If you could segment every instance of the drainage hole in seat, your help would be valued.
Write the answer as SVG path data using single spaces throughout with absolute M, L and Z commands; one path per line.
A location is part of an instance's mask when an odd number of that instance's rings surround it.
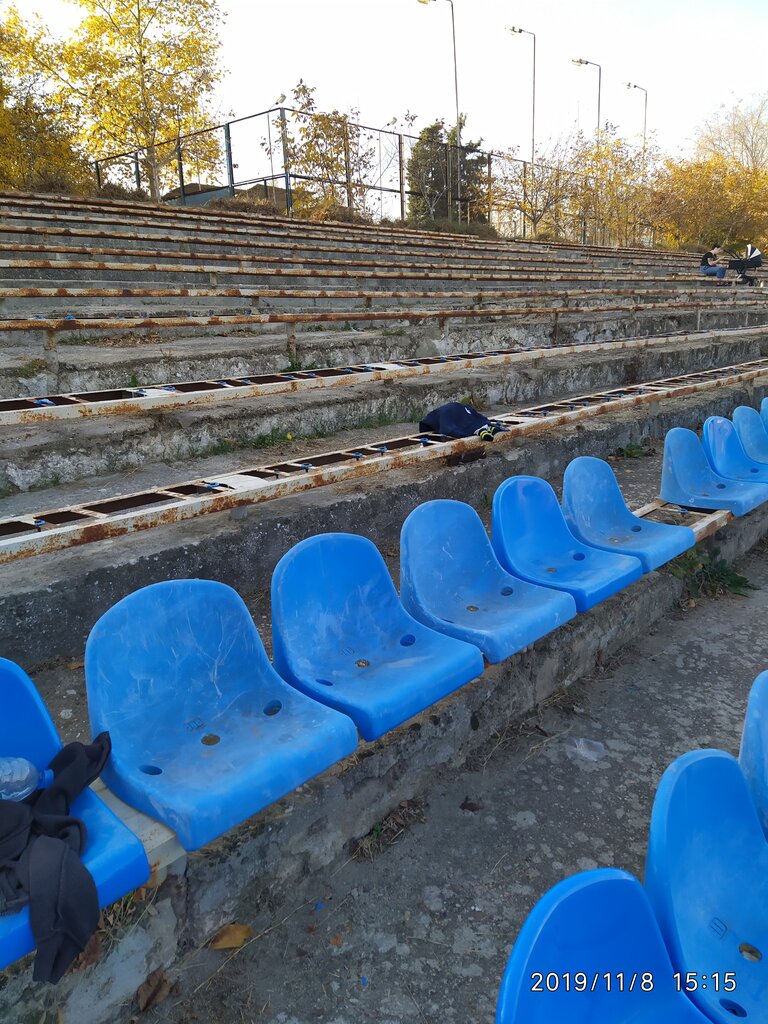
M 721 999 L 720 1004 L 723 1008 L 725 1010 L 737 1018 L 747 1018 L 747 1011 L 739 1004 L 729 999 Z
M 329 687 L 334 686 L 332 682 L 325 679 L 321 679 L 319 678 L 315 680 L 317 681 L 315 682 L 321 685 Z
M 411 634 L 406 634 L 401 638 L 400 643 L 402 646 L 407 647 L 411 646 L 415 644 L 416 640 L 415 636 Z
M 760 471 L 756 468 L 750 468 L 750 472 L 754 474 L 759 472 Z
M 726 487 L 726 485 L 722 483 L 719 483 L 716 485 L 718 489 L 725 489 Z
M 273 716 L 277 714 L 281 711 L 282 707 L 282 703 L 279 701 L 273 701 L 268 703 L 264 709 L 264 714 L 268 716 Z
M 471 612 L 475 612 L 479 611 L 479 607 L 474 605 L 468 605 L 467 607 L 466 605 L 466 610 Z
M 153 765 L 140 765 L 140 771 L 145 774 L 150 775 L 158 775 L 162 774 L 162 770 L 160 767 Z
M 631 528 L 632 532 L 641 532 L 642 527 L 638 525 L 636 525 Z
M 355 662 L 356 666 L 362 668 L 368 667 L 370 663 L 368 660 L 360 658 Z
M 573 555 L 573 559 L 577 561 L 580 561 L 585 560 L 585 554 L 581 552 L 578 552 Z
M 213 734 L 207 734 L 200 739 L 202 743 L 207 746 L 212 746 L 217 745 L 220 741 L 220 736 Z
M 739 946 L 739 952 L 743 958 L 751 962 L 759 962 L 762 958 L 762 954 L 760 950 L 748 943 L 741 943 Z
M 504 586 L 501 591 L 502 596 L 511 596 L 514 592 L 512 587 L 508 586 Z

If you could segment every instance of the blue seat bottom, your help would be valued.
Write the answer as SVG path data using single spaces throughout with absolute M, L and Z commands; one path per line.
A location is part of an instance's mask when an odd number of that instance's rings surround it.
M 619 554 L 609 554 L 594 547 L 591 553 L 583 557 L 582 549 L 574 550 L 568 562 L 559 551 L 548 559 L 529 557 L 524 567 L 518 567 L 517 572 L 531 583 L 564 591 L 573 595 L 578 612 L 583 612 L 623 589 L 642 575 L 642 565 L 637 558 Z
M 284 686 L 279 698 L 265 708 L 262 694 L 240 694 L 219 718 L 213 717 L 200 730 L 166 735 L 164 743 L 153 750 L 151 735 L 131 748 L 115 747 L 103 774 L 106 783 L 122 799 L 172 828 L 185 850 L 195 850 L 233 828 L 354 751 L 358 741 L 354 724 Z M 233 791 L 238 795 L 236 805 L 232 803 Z
M 488 582 L 499 583 L 494 589 L 460 591 L 445 595 L 443 602 L 436 602 L 428 622 L 426 617 L 422 618 L 425 624 L 479 647 L 489 663 L 499 663 L 557 628 L 574 617 L 578 611 L 570 594 L 536 586 L 524 580 L 499 572 L 498 580 Z
M 347 659 L 350 667 L 317 663 L 315 678 L 292 678 L 294 685 L 305 694 L 351 717 L 365 740 L 376 739 L 480 675 L 484 670 L 483 656 L 475 646 L 432 634 L 421 654 L 418 634 L 423 634 L 423 627 L 414 623 L 413 631 L 404 634 L 400 641 L 402 656 L 398 657 L 384 647 L 369 652 L 358 648 Z

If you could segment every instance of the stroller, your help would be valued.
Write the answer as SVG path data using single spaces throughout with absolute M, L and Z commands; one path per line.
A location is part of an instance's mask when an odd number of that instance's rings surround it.
M 739 272 L 734 284 L 741 285 L 754 286 L 758 283 L 756 277 L 748 274 L 747 271 L 756 269 L 762 265 L 762 253 L 757 247 L 751 244 L 747 244 L 745 252 L 743 256 L 738 256 L 730 250 L 726 250 L 729 256 L 734 257 L 728 261 L 728 269 Z

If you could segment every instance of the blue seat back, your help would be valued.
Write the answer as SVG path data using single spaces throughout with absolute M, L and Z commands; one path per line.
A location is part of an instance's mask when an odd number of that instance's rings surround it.
M 32 681 L 20 667 L 11 661 L 0 658 L 0 699 L 4 710 L 0 718 L 0 756 L 18 756 L 27 758 L 40 769 L 45 769 L 61 748 L 61 741 L 48 711 Z
M 675 427 L 668 431 L 665 438 L 662 473 L 662 497 L 675 502 L 676 498 L 666 498 L 664 489 L 670 486 L 676 489 L 694 492 L 703 485 L 716 488 L 722 483 L 712 469 L 699 439 L 694 432 L 686 428 Z M 719 489 L 725 489 L 724 483 Z
M 764 671 L 757 676 L 751 688 L 743 728 L 739 758 L 739 763 L 748 785 L 765 834 L 768 836 L 768 671 Z
M 739 406 L 732 412 L 732 419 L 738 435 L 746 453 L 754 461 L 768 464 L 768 433 L 763 419 L 757 410 L 748 406 Z
M 733 423 L 724 417 L 708 417 L 703 425 L 702 440 L 707 459 L 715 472 L 726 477 L 745 480 L 753 479 L 762 482 L 768 479 L 768 466 L 762 467 L 755 463 L 748 457 Z
M 275 665 L 281 672 L 284 666 L 291 666 L 285 677 L 303 677 L 309 669 L 323 663 L 335 664 L 341 655 L 340 647 L 353 648 L 359 644 L 366 649 L 389 646 L 395 629 L 409 631 L 412 621 L 403 608 L 383 558 L 371 541 L 358 535 L 331 533 L 310 537 L 299 543 L 283 556 L 273 574 L 272 587 L 273 643 Z
M 496 1024 L 616 1024 L 640 1020 L 668 1024 L 704 1022 L 683 996 L 675 997 L 671 963 L 643 887 L 631 874 L 615 869 L 600 869 L 566 878 L 546 894 L 532 910 L 517 939 L 504 974 L 497 1005 Z M 653 991 L 644 991 L 640 975 L 647 972 L 653 979 Z M 586 975 L 586 990 L 574 990 L 575 974 Z M 616 976 L 623 972 L 626 982 L 621 991 Z M 636 975 L 637 983 L 630 988 L 629 979 Z M 668 1012 L 679 1003 L 680 1013 Z M 615 984 L 604 983 L 606 973 Z
M 767 965 L 748 962 L 740 946 L 746 941 L 765 954 L 768 931 L 765 908 L 768 898 L 768 849 L 747 784 L 735 758 L 721 750 L 697 750 L 681 756 L 666 771 L 659 784 L 652 813 L 645 885 L 676 971 L 711 976 L 716 973 L 734 972 L 738 987 L 727 1000 L 737 1008 L 729 1010 L 720 1003 L 724 995 L 711 987 L 691 994 L 691 998 L 716 1021 L 729 1021 L 734 1017 L 748 1017 L 768 999 Z
M 631 530 L 637 520 L 626 504 L 613 471 L 608 463 L 598 458 L 582 456 L 572 460 L 566 468 L 563 479 L 563 490 L 562 505 L 566 520 L 571 527 L 578 526 L 574 532 L 588 543 L 590 535 L 599 533 L 603 524 Z
M 540 549 L 543 537 L 551 549 L 581 546 L 567 526 L 553 487 L 545 480 L 532 476 L 514 476 L 503 482 L 495 492 L 493 502 L 493 547 L 501 563 L 511 571 L 515 571 L 509 560 L 516 550 L 527 552 Z
M 768 432 L 768 398 L 763 398 L 761 402 L 760 409 L 760 414 L 767 432 Z
M 202 580 L 178 580 L 153 584 L 130 594 L 106 612 L 94 626 L 86 645 L 86 675 L 90 716 L 94 730 L 110 729 L 125 735 L 128 721 L 139 722 L 144 742 L 151 747 L 154 734 L 163 737 L 186 730 L 199 716 L 209 720 L 218 713 L 224 714 L 238 696 L 281 682 L 275 674 L 249 612 L 237 592 L 222 583 Z
M 450 596 L 457 591 L 485 590 L 489 586 L 488 579 L 503 572 L 480 517 L 468 504 L 452 500 L 434 500 L 421 505 L 412 511 L 405 521 L 401 533 L 401 566 L 400 589 L 403 602 L 407 608 L 420 605 L 431 609 L 450 608 Z

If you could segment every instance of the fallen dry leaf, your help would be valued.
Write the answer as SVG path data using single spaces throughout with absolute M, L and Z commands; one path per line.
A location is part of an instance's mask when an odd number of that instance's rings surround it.
M 246 941 L 253 937 L 253 930 L 250 926 L 241 924 L 232 923 L 223 927 L 214 937 L 209 944 L 209 948 L 216 949 L 234 949 L 242 947 Z
M 340 935 L 336 935 L 330 938 L 330 944 L 335 947 L 340 947 L 343 943 L 343 937 Z
M 460 809 L 466 811 L 474 813 L 483 809 L 483 805 L 482 801 L 476 802 L 471 801 L 467 795 L 460 806 Z
M 171 981 L 161 967 L 153 971 L 139 988 L 137 992 L 138 1009 L 143 1012 L 158 1005 L 167 998 L 171 990 Z

